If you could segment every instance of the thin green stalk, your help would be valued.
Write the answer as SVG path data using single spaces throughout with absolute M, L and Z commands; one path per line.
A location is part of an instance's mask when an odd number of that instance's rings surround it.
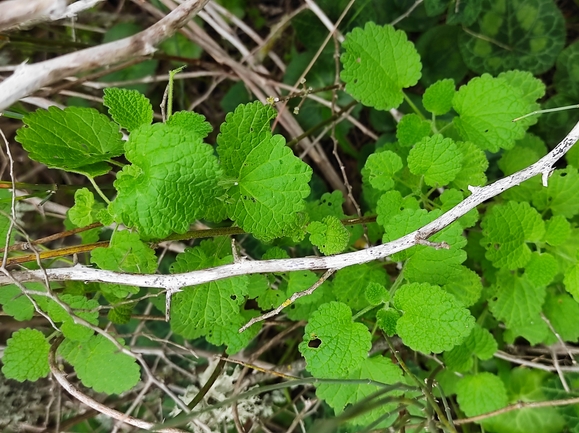
M 426 119 L 424 115 L 412 101 L 406 94 L 406 93 L 403 92 L 404 98 L 405 101 L 409 104 L 412 109 L 422 120 L 426 120 Z
M 198 404 L 205 396 L 214 384 L 217 379 L 221 373 L 223 369 L 227 359 L 227 355 L 223 354 L 211 375 L 207 381 L 190 403 L 188 405 L 189 409 L 194 409 Z
M 169 119 L 170 118 L 172 114 L 173 96 L 174 80 L 174 76 L 183 70 L 186 66 L 185 65 L 169 72 L 168 90 L 167 101 L 167 119 Z
M 95 182 L 93 177 L 87 175 L 87 177 L 93 186 L 98 195 L 104 200 L 107 205 L 111 203 L 111 202 L 106 196 Z
M 378 307 L 380 305 L 372 305 L 366 307 L 353 316 L 352 320 L 354 321 L 358 319 L 357 318 L 370 311 Z
M 511 121 L 516 122 L 525 118 L 538 114 L 554 112 L 562 111 L 570 109 L 579 108 L 579 104 L 574 104 L 576 105 L 572 105 L 566 106 L 553 108 L 534 111 L 523 116 L 516 118 Z

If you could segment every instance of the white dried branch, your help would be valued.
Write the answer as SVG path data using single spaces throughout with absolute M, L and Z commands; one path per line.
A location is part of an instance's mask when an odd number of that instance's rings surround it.
M 155 51 L 155 46 L 172 35 L 202 9 L 208 0 L 187 0 L 177 7 L 165 17 L 147 29 L 130 37 L 75 52 L 42 62 L 28 65 L 24 64 L 19 66 L 10 77 L 0 83 L 0 110 L 4 110 L 22 98 L 28 96 L 40 88 L 51 84 L 66 77 L 85 71 L 110 65 L 131 58 L 150 55 Z
M 67 0 L 9 0 L 0 4 L 0 31 L 8 31 L 31 27 L 42 22 L 50 21 L 54 21 L 67 18 L 73 18 L 83 11 L 91 8 L 105 0 L 79 0 L 71 4 L 67 7 Z M 2 15 L 6 9 L 8 12 L 7 16 Z
M 66 9 L 67 4 L 67 0 L 8 0 L 0 3 L 0 31 L 5 31 L 31 25 L 34 23 L 53 19 L 58 16 L 62 15 Z
M 530 166 L 484 187 L 470 187 L 471 195 L 446 213 L 425 226 L 391 242 L 363 250 L 326 257 L 311 257 L 256 261 L 244 261 L 212 268 L 171 275 L 154 275 L 128 274 L 90 268 L 79 264 L 71 268 L 49 269 L 45 271 L 51 281 L 73 280 L 78 281 L 114 283 L 124 285 L 132 285 L 167 289 L 171 294 L 180 291 L 183 287 L 196 285 L 235 276 L 259 273 L 288 272 L 288 271 L 341 269 L 350 266 L 382 259 L 421 243 L 434 234 L 440 231 L 480 204 L 537 175 L 542 175 L 543 185 L 547 187 L 547 180 L 555 164 L 579 139 L 579 121 L 567 136 L 548 154 Z M 13 278 L 21 282 L 39 281 L 45 275 L 40 271 L 19 271 L 12 273 Z M 11 284 L 10 279 L 0 276 L 0 285 Z
M 66 376 L 56 364 L 55 353 L 58 345 L 53 343 L 49 355 L 49 366 L 52 374 L 58 382 L 67 392 L 87 406 L 105 415 L 122 422 L 145 430 L 151 430 L 163 433 L 185 433 L 185 431 L 175 428 L 154 429 L 155 424 L 121 413 L 102 404 L 83 393 L 67 380 Z

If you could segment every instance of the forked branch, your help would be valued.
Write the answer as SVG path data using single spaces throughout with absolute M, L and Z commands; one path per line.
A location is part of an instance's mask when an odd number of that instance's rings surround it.
M 259 273 L 267 273 L 306 270 L 337 270 L 350 266 L 369 262 L 387 257 L 416 245 L 421 244 L 431 236 L 440 231 L 483 202 L 537 175 L 541 175 L 545 187 L 554 166 L 579 139 L 579 123 L 577 123 L 569 134 L 548 154 L 530 166 L 484 187 L 470 187 L 471 195 L 441 216 L 425 226 L 391 242 L 359 251 L 324 257 L 311 257 L 255 261 L 245 260 L 231 264 L 179 274 L 163 275 L 128 274 L 96 269 L 80 265 L 69 268 L 49 269 L 45 271 L 48 278 L 53 281 L 73 280 L 77 281 L 98 282 L 166 289 L 171 293 L 179 292 L 183 287 L 192 286 L 235 276 Z M 42 281 L 44 271 L 18 271 L 12 273 L 13 278 L 20 282 Z M 3 275 L 0 279 L 0 285 L 10 284 L 11 280 Z
M 155 46 L 171 36 L 184 25 L 204 7 L 208 0 L 186 0 L 165 17 L 147 29 L 132 36 L 105 44 L 75 52 L 42 62 L 19 66 L 10 77 L 0 83 L 0 110 L 4 110 L 22 98 L 30 95 L 37 90 L 69 76 L 82 72 L 108 66 L 131 58 L 150 55 L 155 51 Z

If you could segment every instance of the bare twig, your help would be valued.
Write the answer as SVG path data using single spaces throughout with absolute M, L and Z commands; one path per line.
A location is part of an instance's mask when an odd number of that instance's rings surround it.
M 172 35 L 204 7 L 208 0 L 188 0 L 182 3 L 166 16 L 147 29 L 135 35 L 109 43 L 71 53 L 49 60 L 29 65 L 22 65 L 17 68 L 12 75 L 0 84 L 0 110 L 5 109 L 20 99 L 39 89 L 65 77 L 81 72 L 105 66 L 134 57 L 150 55 L 155 51 L 155 46 Z
M 520 358 L 499 350 L 493 356 L 513 363 L 545 371 L 553 372 L 558 370 L 555 366 L 547 365 L 523 359 Z M 558 369 L 563 372 L 579 372 L 579 366 L 559 366 Z
M 22 26 L 28 25 L 34 22 L 49 20 L 60 15 L 65 11 L 67 0 L 9 0 L 4 2 L 0 3 L 0 31 L 4 31 L 17 28 Z
M 395 25 L 409 16 L 423 1 L 424 0 L 416 0 L 414 4 L 404 13 L 389 24 L 393 26 Z
M 67 392 L 87 406 L 103 414 L 112 418 L 139 428 L 147 430 L 152 430 L 155 424 L 124 414 L 108 407 L 96 401 L 79 390 L 67 380 L 65 375 L 56 364 L 55 353 L 58 347 L 58 340 L 52 346 L 49 355 L 49 366 L 52 374 L 58 382 Z M 185 431 L 174 428 L 166 428 L 164 429 L 158 429 L 153 431 L 164 433 L 185 433 Z
M 325 281 L 337 270 L 334 269 L 329 269 L 309 288 L 303 291 L 294 293 L 293 295 L 272 311 L 251 319 L 248 323 L 238 330 L 240 333 L 244 331 L 254 324 L 260 322 L 276 315 L 280 313 L 284 309 L 295 302 L 299 298 L 307 296 L 311 294 Z
M 548 154 L 532 165 L 484 187 L 469 187 L 472 194 L 456 206 L 425 226 L 391 242 L 363 250 L 332 256 L 295 258 L 275 260 L 247 261 L 184 273 L 168 275 L 150 275 L 128 274 L 90 268 L 79 265 L 70 268 L 52 269 L 45 270 L 51 280 L 59 281 L 70 280 L 104 282 L 145 287 L 163 288 L 178 291 L 187 286 L 193 286 L 234 276 L 258 273 L 284 272 L 302 270 L 316 270 L 341 269 L 352 265 L 365 263 L 384 258 L 409 248 L 437 233 L 483 202 L 537 175 L 541 175 L 545 187 L 554 165 L 573 145 L 579 138 L 579 123 L 577 123 L 569 134 Z M 20 282 L 36 281 L 44 275 L 37 271 L 20 271 L 11 273 Z M 0 285 L 12 283 L 7 277 L 0 277 Z

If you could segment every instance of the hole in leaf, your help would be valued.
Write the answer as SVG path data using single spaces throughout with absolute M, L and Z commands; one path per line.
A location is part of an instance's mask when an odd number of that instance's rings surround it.
M 357 63 L 361 63 L 361 59 L 359 56 L 356 60 Z
M 310 340 L 308 343 L 308 347 L 313 348 L 318 348 L 321 346 L 322 342 L 320 339 L 316 338 L 317 339 Z
M 235 301 L 237 298 L 237 296 L 235 295 L 231 295 L 230 298 Z
M 560 174 L 560 177 L 566 177 L 568 173 L 564 172 Z
M 358 79 L 354 79 L 353 82 L 355 84 L 359 83 L 358 82 Z

